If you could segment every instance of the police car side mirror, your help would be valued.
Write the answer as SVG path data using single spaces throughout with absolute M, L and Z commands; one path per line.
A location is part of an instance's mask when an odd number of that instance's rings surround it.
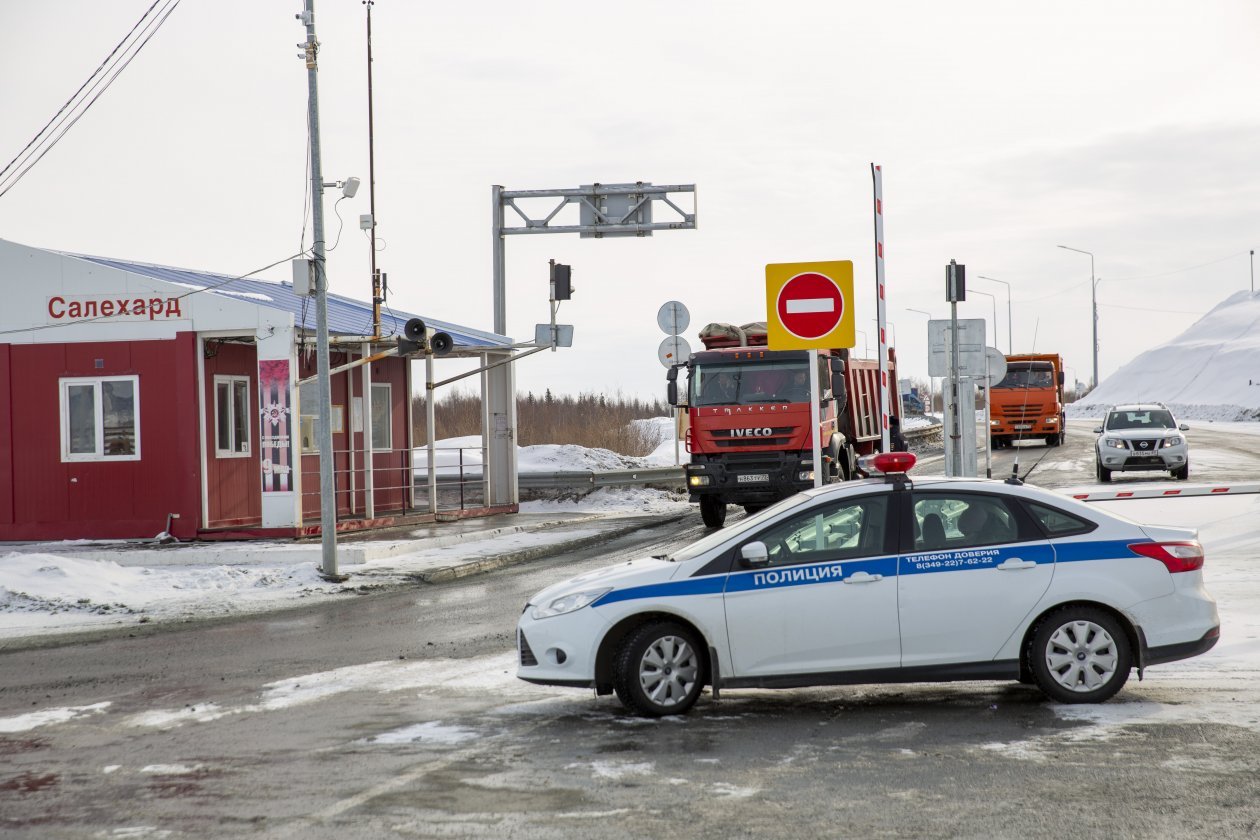
M 760 566 L 768 563 L 768 550 L 766 544 L 760 541 L 753 541 L 742 546 L 740 550 L 740 556 L 743 564 L 747 566 Z

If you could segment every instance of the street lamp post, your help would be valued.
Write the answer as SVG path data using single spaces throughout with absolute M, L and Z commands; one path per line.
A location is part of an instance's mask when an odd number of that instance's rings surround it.
M 1254 272 L 1254 255 L 1255 251 L 1250 249 L 1251 271 L 1251 292 L 1254 296 L 1255 293 Z
M 998 327 L 997 322 L 996 296 L 992 293 L 988 293 L 973 287 L 970 291 L 990 297 L 992 302 L 993 310 L 994 335 L 993 337 L 995 344 L 997 340 L 997 331 Z
M 867 335 L 864 331 L 855 329 L 855 333 L 862 336 L 864 344 L 864 357 L 869 359 L 869 343 Z
M 978 275 L 978 279 L 982 279 L 1001 283 L 1007 287 L 1008 309 L 1008 355 L 1013 353 L 1011 303 L 1011 287 L 1009 282 L 990 277 Z M 995 322 L 995 330 L 997 328 Z
M 929 372 L 928 379 L 929 390 L 927 411 L 930 412 L 934 411 L 934 394 L 932 377 Z M 912 308 L 906 308 L 906 311 L 914 312 L 920 314 L 924 314 L 931 320 L 933 317 L 930 312 Z M 931 348 L 929 344 L 928 350 L 929 362 L 929 371 L 930 369 Z
M 1093 375 L 1091 383 L 1091 390 L 1097 387 L 1098 381 L 1098 320 L 1096 296 L 1096 289 L 1097 283 L 1094 270 L 1094 256 L 1093 252 L 1062 245 L 1058 245 L 1059 248 L 1089 255 L 1091 262 L 1091 293 L 1092 327 L 1093 345 L 1092 349 L 1093 363 Z

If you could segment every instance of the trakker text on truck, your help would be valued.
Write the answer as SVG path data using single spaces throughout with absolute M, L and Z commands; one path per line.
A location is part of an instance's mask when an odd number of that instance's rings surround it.
M 1064 378 L 1062 358 L 1056 354 L 1019 354 L 1006 356 L 1007 370 L 1005 377 L 993 386 L 990 396 L 990 437 L 993 448 L 1009 446 L 1018 440 L 1042 440 L 1051 447 L 1061 444 L 1065 437 L 1065 424 L 1063 393 Z
M 711 323 L 699 335 L 705 349 L 669 371 L 669 402 L 687 409 L 686 447 L 691 456 L 685 472 L 691 501 L 699 503 L 704 524 L 717 528 L 724 523 L 728 504 L 742 505 L 750 513 L 814 485 L 814 472 L 809 385 L 809 351 L 769 351 L 764 321 L 742 325 Z M 819 350 L 820 419 L 823 483 L 853 479 L 858 457 L 879 451 L 881 440 L 878 361 L 850 359 L 848 349 Z M 889 348 L 889 382 L 896 382 L 895 354 Z M 685 396 L 680 395 L 677 378 L 680 368 L 687 371 Z M 894 394 L 889 407 L 898 423 L 900 410 Z

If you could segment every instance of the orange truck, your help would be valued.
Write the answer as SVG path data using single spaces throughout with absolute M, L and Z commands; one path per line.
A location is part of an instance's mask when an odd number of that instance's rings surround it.
M 764 322 L 741 325 L 711 323 L 699 334 L 705 349 L 693 353 L 686 363 L 669 369 L 669 403 L 686 407 L 688 424 L 685 440 L 690 459 L 684 470 L 692 502 L 699 502 L 703 523 L 712 528 L 722 527 L 728 504 L 741 505 L 750 513 L 813 486 L 814 472 L 808 380 L 809 351 L 769 351 Z M 852 359 L 847 349 L 819 350 L 820 440 L 824 483 L 857 478 L 857 458 L 881 450 L 878 360 Z M 889 381 L 896 382 L 895 352 L 889 347 Z M 890 415 L 899 419 L 901 410 L 894 393 L 890 402 Z M 678 372 L 687 372 L 685 391 L 679 388 Z
M 1063 390 L 1065 378 L 1062 358 L 1057 354 L 1018 354 L 1006 356 L 1007 370 L 1005 377 L 992 387 L 990 397 L 990 438 L 993 449 L 1011 446 L 1015 441 L 1040 439 L 1050 446 L 1060 445 L 1065 439 L 1065 423 Z

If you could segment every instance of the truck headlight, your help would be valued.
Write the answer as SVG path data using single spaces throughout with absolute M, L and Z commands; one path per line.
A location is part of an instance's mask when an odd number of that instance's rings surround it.
M 1163 440 L 1160 447 L 1163 448 L 1181 445 L 1183 443 L 1183 439 L 1179 436 L 1171 436 Z
M 1056 424 L 1059 422 L 1059 418 L 1056 416 L 1052 416 L 1045 419 L 1046 424 Z
M 798 473 L 798 481 L 812 481 L 814 478 L 814 470 L 808 470 L 806 471 L 802 471 Z
M 689 477 L 688 482 L 690 486 L 708 486 L 711 482 L 711 478 L 707 475 L 693 475 Z
M 531 612 L 532 618 L 536 620 L 568 613 L 575 611 L 589 605 L 611 591 L 612 587 L 570 593 L 554 599 L 549 604 L 534 606 Z
M 1118 439 L 1105 439 L 1105 446 L 1118 449 L 1126 449 L 1127 447 L 1125 441 Z

